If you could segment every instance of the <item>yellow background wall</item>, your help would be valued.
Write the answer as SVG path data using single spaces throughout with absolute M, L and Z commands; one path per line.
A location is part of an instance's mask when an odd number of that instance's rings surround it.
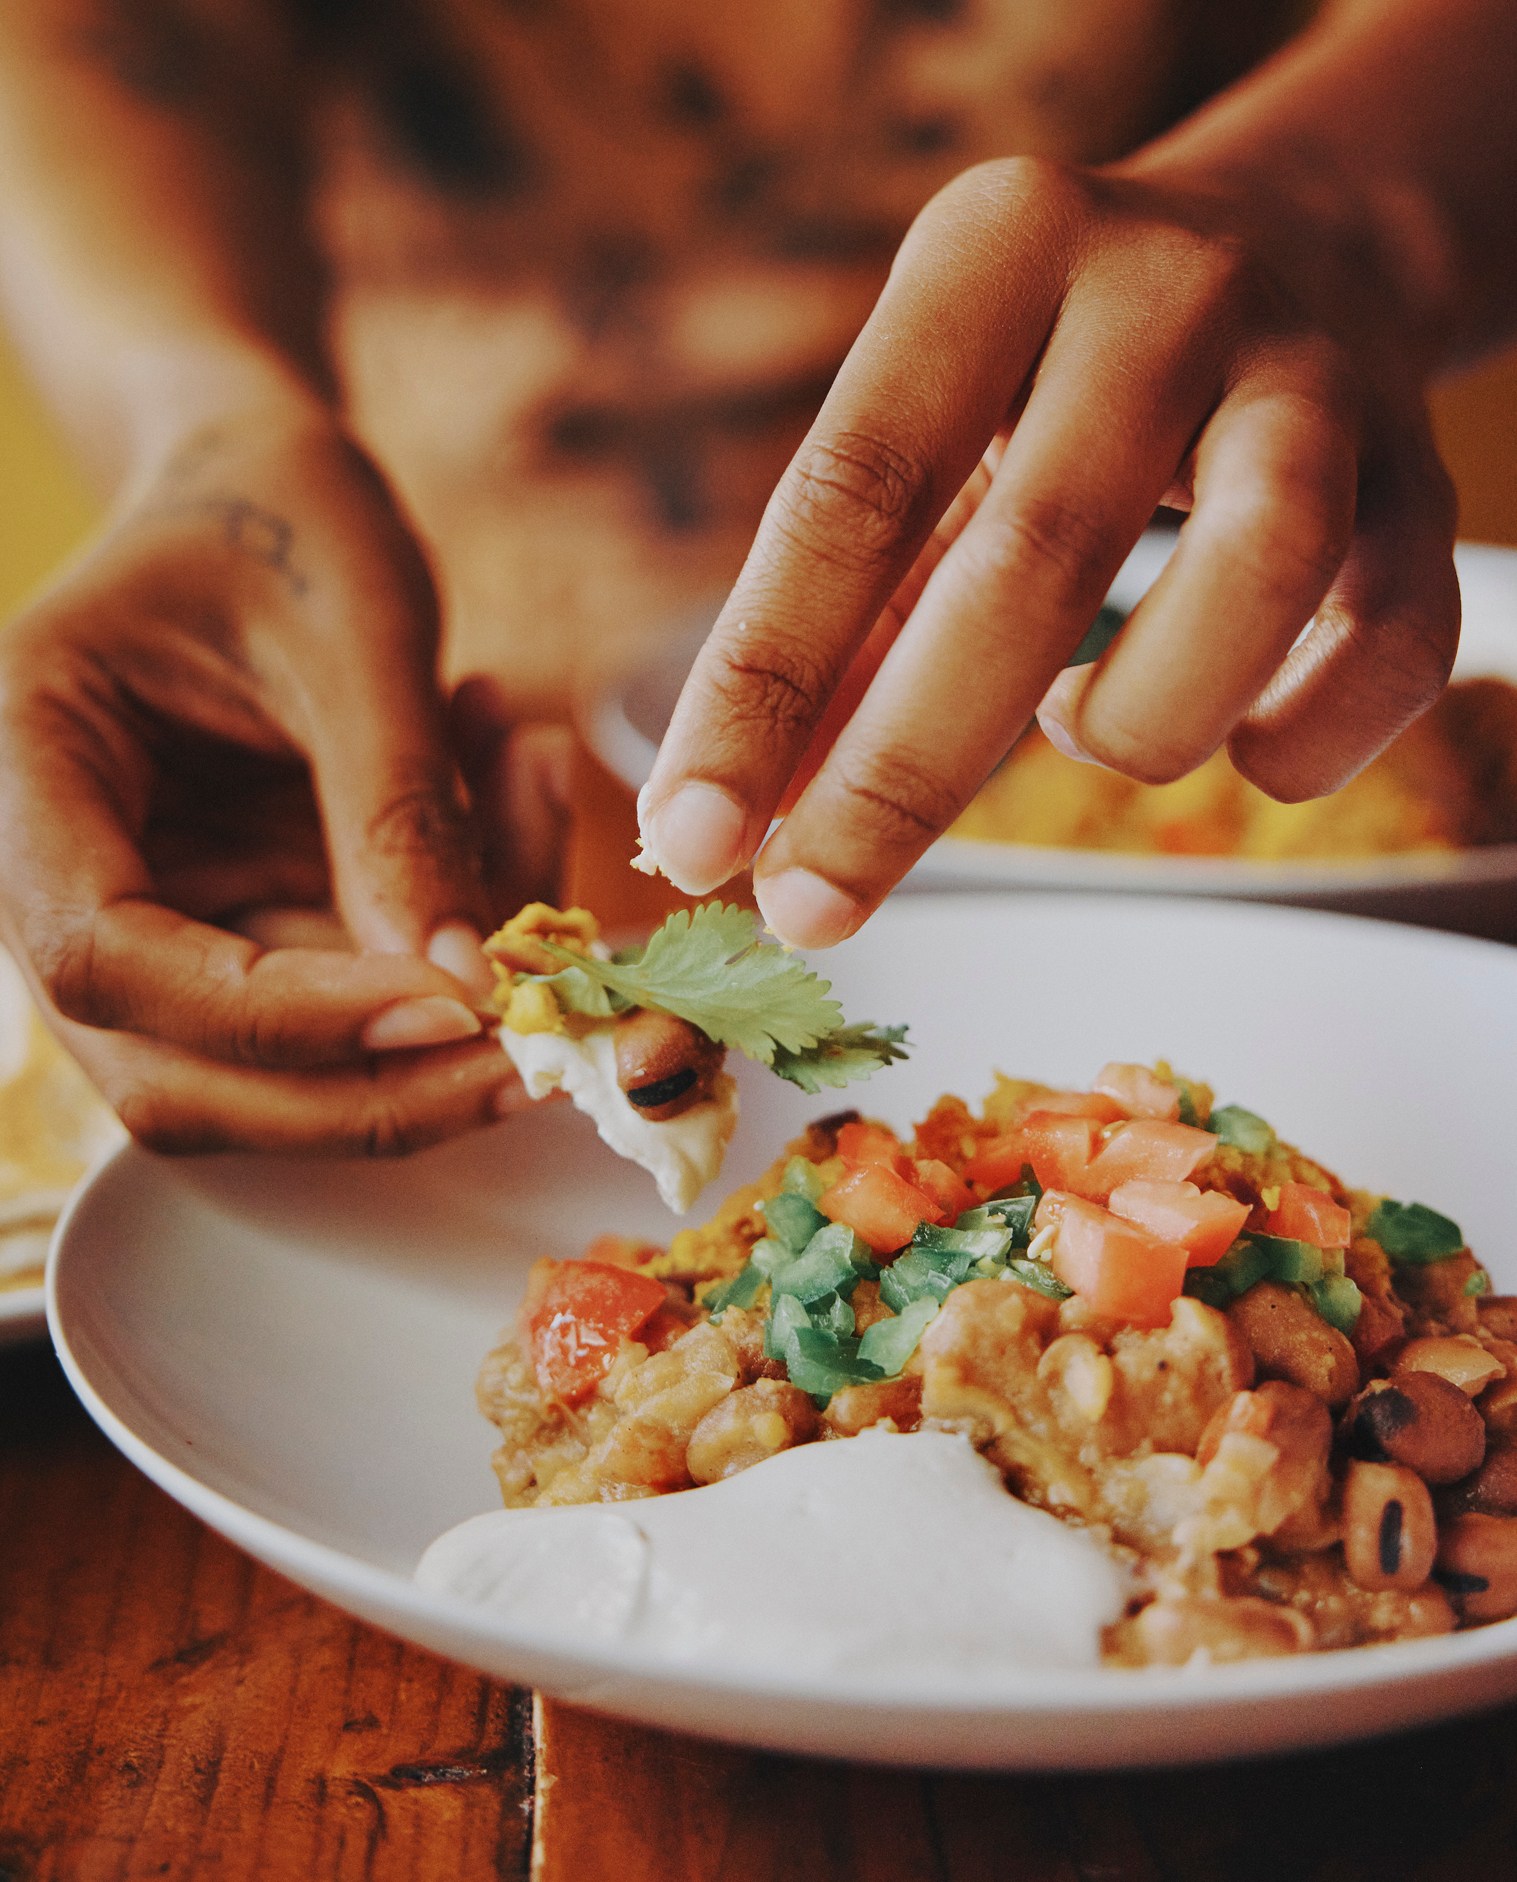
M 85 536 L 100 506 L 72 460 L 12 355 L 0 344 L 0 619 L 6 618 Z M 1460 493 L 1462 534 L 1476 539 L 1517 544 L 1517 355 L 1516 351 L 1439 389 L 1434 403 L 1440 438 Z

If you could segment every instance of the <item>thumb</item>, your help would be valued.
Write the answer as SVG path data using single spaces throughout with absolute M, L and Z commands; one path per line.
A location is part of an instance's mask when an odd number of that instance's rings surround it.
M 489 994 L 494 979 L 480 946 L 487 913 L 474 831 L 448 744 L 445 715 L 435 672 L 415 655 L 405 659 L 373 642 L 367 672 L 347 674 L 342 694 L 319 702 L 311 728 L 309 755 L 326 836 L 337 908 L 359 948 L 376 952 L 421 954 L 459 979 L 476 999 Z

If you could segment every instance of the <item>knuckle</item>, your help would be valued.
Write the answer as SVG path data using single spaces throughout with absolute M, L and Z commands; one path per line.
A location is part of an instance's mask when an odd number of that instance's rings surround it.
M 875 434 L 847 429 L 828 438 L 808 441 L 794 459 L 785 480 L 780 515 L 782 530 L 810 553 L 851 572 L 875 567 L 900 539 L 913 533 L 923 518 L 931 481 L 924 465 L 909 453 Z
M 450 780 L 429 769 L 424 774 L 397 779 L 364 824 L 365 841 L 372 854 L 400 859 L 430 857 L 458 850 L 467 840 L 467 819 Z
M 135 1141 L 157 1154 L 172 1156 L 207 1155 L 237 1147 L 231 1135 L 211 1118 L 186 1113 L 151 1086 L 133 1085 L 117 1095 L 114 1104 L 120 1120 Z
M 827 666 L 795 642 L 773 640 L 761 647 L 732 646 L 725 654 L 714 681 L 723 716 L 739 727 L 763 727 L 767 733 L 783 740 L 808 730 L 818 717 L 831 689 L 833 676 Z
M 370 1160 L 393 1160 L 408 1157 L 435 1140 L 435 1134 L 427 1130 L 421 1120 L 406 1114 L 393 1100 L 381 1099 L 372 1103 L 359 1128 L 353 1146 L 359 1155 Z
M 837 760 L 836 784 L 845 796 L 847 820 L 865 841 L 889 851 L 919 848 L 942 833 L 964 807 L 960 795 L 926 761 L 911 753 L 887 750 L 876 754 Z
M 1122 546 L 1111 524 L 1086 505 L 1051 495 L 1026 493 L 993 520 L 972 544 L 968 534 L 960 543 L 960 553 L 978 565 L 977 574 L 1003 587 L 1035 570 L 1051 571 L 1061 589 L 1083 605 L 1089 599 L 1092 614 L 1106 592 L 1114 560 L 1119 558 Z
M 109 1029 L 117 1018 L 100 980 L 96 927 L 91 923 L 52 930 L 32 940 L 29 951 L 42 986 L 49 1000 L 63 1017 L 86 1026 Z

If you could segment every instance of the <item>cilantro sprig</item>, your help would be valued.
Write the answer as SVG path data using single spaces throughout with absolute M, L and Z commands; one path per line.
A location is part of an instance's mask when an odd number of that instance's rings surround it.
M 661 1009 L 689 1022 L 718 1044 L 736 1049 L 811 1093 L 843 1087 L 905 1057 L 906 1027 L 847 1023 L 829 984 L 786 949 L 761 938 L 756 917 L 747 909 L 714 901 L 671 915 L 642 948 L 627 951 L 610 961 L 597 960 L 542 937 L 541 944 L 564 968 L 543 978 L 565 1009 L 589 1017 L 609 1017 L 633 1007 Z

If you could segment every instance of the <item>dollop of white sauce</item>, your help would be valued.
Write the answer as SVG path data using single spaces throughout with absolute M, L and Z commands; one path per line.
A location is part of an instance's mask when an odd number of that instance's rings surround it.
M 500 1610 L 514 1621 L 586 1644 L 629 1646 L 697 1670 L 805 1677 L 838 1672 L 894 1686 L 914 1680 L 992 1686 L 1021 1670 L 1081 1668 L 1099 1664 L 1102 1629 L 1121 1615 L 1130 1588 L 1126 1572 L 1095 1538 L 1015 1499 L 967 1439 L 947 1433 L 866 1433 L 795 1447 L 710 1487 L 617 1504 L 490 1512 L 461 1524 L 430 1545 L 415 1574 L 422 1586 Z
M 632 1105 L 617 1082 L 613 1030 L 600 1026 L 577 1038 L 561 1033 L 518 1034 L 503 1027 L 498 1036 L 521 1077 L 528 1096 L 536 1101 L 559 1087 L 595 1122 L 600 1137 L 618 1154 L 645 1168 L 655 1178 L 662 1201 L 675 1213 L 683 1214 L 720 1169 L 737 1120 L 736 1085 L 728 1073 L 717 1073 L 710 1097 L 676 1117 L 662 1121 L 648 1120 Z

